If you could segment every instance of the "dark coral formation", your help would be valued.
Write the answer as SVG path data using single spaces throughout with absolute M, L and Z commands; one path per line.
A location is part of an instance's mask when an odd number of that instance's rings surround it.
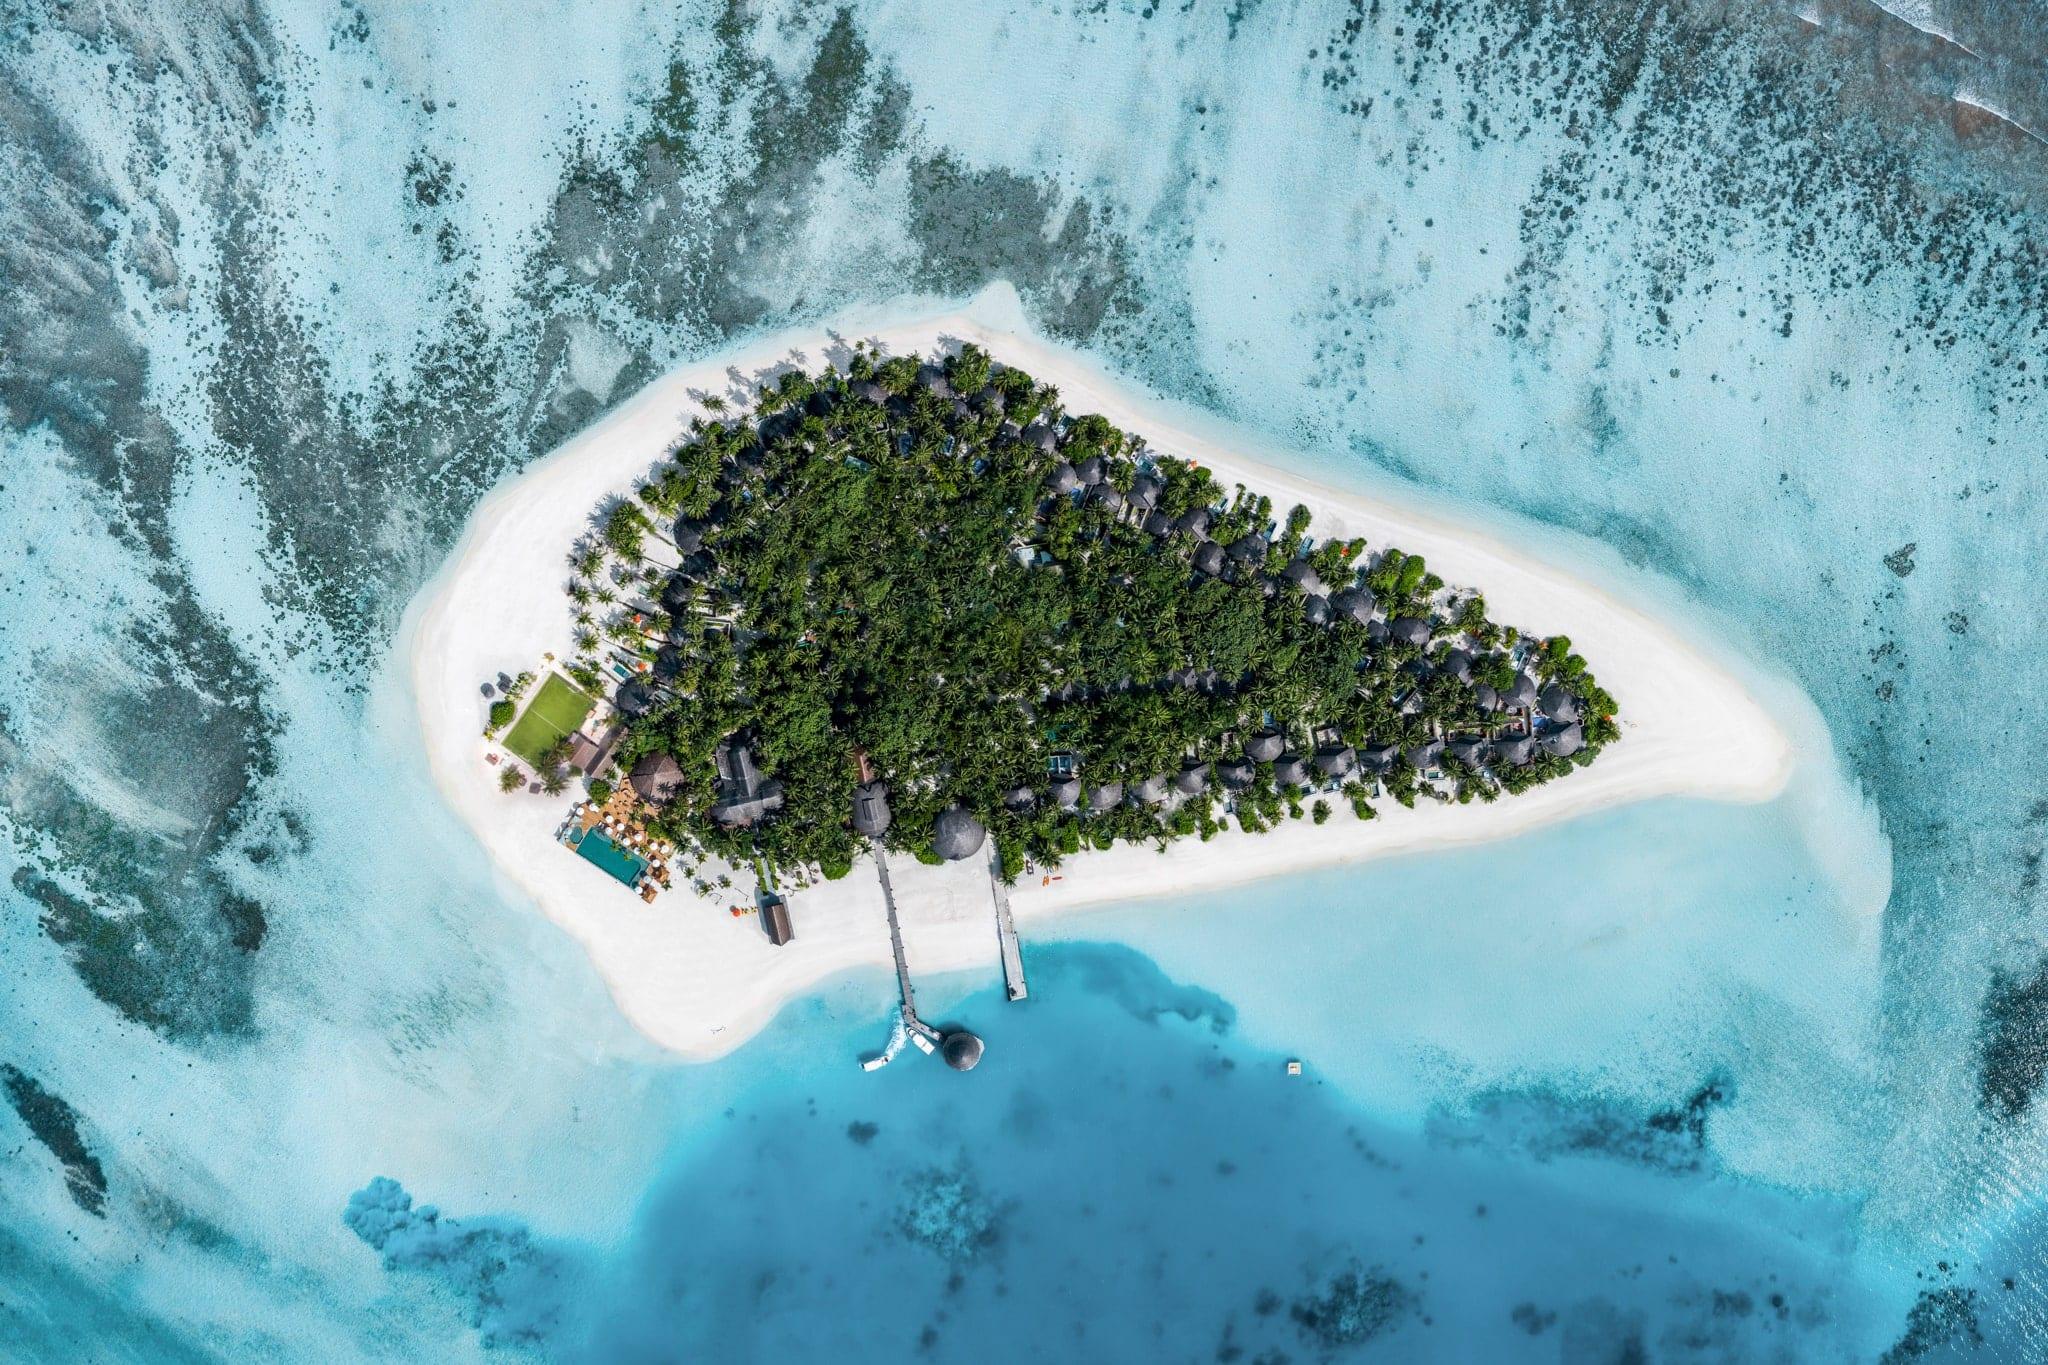
M 1292 1303 L 1288 1313 L 1306 1339 L 1322 1348 L 1331 1349 L 1357 1346 L 1382 1336 L 1416 1311 L 1420 1301 L 1414 1292 L 1376 1266 L 1368 1268 L 1355 1259 L 1326 1278 L 1316 1290 Z
M 105 1217 L 108 1184 L 104 1169 L 83 1135 L 80 1117 L 67 1101 L 12 1064 L 0 1064 L 0 1088 L 33 1137 L 55 1157 L 63 1168 L 67 1191 L 80 1208 L 98 1217 Z

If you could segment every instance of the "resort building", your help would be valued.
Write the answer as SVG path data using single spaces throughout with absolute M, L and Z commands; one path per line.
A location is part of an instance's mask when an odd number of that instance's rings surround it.
M 1285 750 L 1285 737 L 1278 731 L 1267 727 L 1255 733 L 1245 744 L 1244 751 L 1247 758 L 1257 763 L 1266 763 L 1276 761 Z
M 1230 558 L 1240 564 L 1253 565 L 1263 561 L 1269 548 L 1269 543 L 1264 535 L 1251 531 L 1229 544 L 1228 553 Z
M 1216 767 L 1216 773 L 1219 780 L 1226 789 L 1235 791 L 1247 789 L 1256 777 L 1256 769 L 1250 761 L 1242 759 L 1219 762 Z
M 614 708 L 629 718 L 636 718 L 646 713 L 657 699 L 654 690 L 647 682 L 636 678 L 625 681 L 617 690 L 614 697 Z
M 983 846 L 986 836 L 985 827 L 966 808 L 955 805 L 941 812 L 934 826 L 933 850 L 948 861 L 959 861 L 971 856 Z
M 1330 605 L 1337 614 L 1348 617 L 1361 626 L 1373 624 L 1373 616 L 1377 603 L 1372 593 L 1364 588 L 1355 586 L 1342 589 L 1330 599 Z
M 879 838 L 890 827 L 893 817 L 888 803 L 886 783 L 878 780 L 871 780 L 856 787 L 853 798 L 851 823 L 856 833 L 868 838 Z
M 1389 622 L 1389 638 L 1398 644 L 1413 646 L 1427 645 L 1431 635 L 1431 629 L 1428 621 L 1418 617 L 1402 617 Z
M 781 783 L 759 773 L 749 745 L 735 737 L 721 742 L 714 754 L 717 782 L 711 817 L 726 829 L 750 826 L 781 807 L 784 798 Z
M 1314 569 L 1306 559 L 1297 559 L 1292 561 L 1282 570 L 1281 577 L 1299 588 L 1305 593 L 1313 595 L 1321 595 L 1325 591 L 1324 586 Z
M 657 751 L 645 755 L 635 763 L 629 774 L 629 782 L 636 794 L 649 805 L 662 806 L 672 801 L 685 785 L 685 776 L 675 757 L 665 752 Z
M 1547 719 L 1564 724 L 1570 724 L 1580 720 L 1577 701 L 1568 690 L 1561 685 L 1553 682 L 1542 689 L 1537 702 L 1538 708 Z
M 1470 767 L 1478 767 L 1484 764 L 1491 749 L 1484 738 L 1476 736 L 1456 736 L 1445 742 L 1444 753 L 1451 758 Z
M 609 761 L 612 752 L 623 732 L 621 727 L 615 725 L 606 729 L 598 739 L 594 740 L 580 730 L 572 736 L 571 764 L 586 777 L 593 777 L 600 773 Z
M 1525 766 L 1532 760 L 1534 743 L 1528 736 L 1505 736 L 1495 740 L 1493 747 L 1493 761 L 1495 765 Z
M 765 893 L 760 908 L 760 917 L 763 929 L 771 944 L 779 947 L 793 940 L 793 928 L 786 899 L 777 893 Z

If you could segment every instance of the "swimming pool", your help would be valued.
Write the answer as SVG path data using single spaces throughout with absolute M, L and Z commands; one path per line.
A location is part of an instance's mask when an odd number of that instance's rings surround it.
M 571 833 L 570 843 L 582 857 L 630 888 L 637 885 L 648 864 L 644 859 L 616 843 L 603 830 L 594 828 L 580 834 Z

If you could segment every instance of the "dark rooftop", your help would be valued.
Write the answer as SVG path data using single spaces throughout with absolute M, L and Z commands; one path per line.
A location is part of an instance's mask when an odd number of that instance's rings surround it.
M 893 816 L 887 800 L 888 788 L 884 782 L 876 780 L 862 784 L 855 789 L 852 805 L 852 824 L 855 831 L 865 837 L 874 838 L 886 832 L 892 822 Z
M 1393 620 L 1389 626 L 1389 635 L 1395 642 L 1408 645 L 1422 645 L 1427 643 L 1431 633 L 1428 621 L 1414 617 L 1401 617 Z
M 629 774 L 630 785 L 643 800 L 653 805 L 666 805 L 684 786 L 684 773 L 676 758 L 665 752 L 653 752 L 645 755 L 635 763 Z
M 1548 719 L 1564 723 L 1576 722 L 1579 718 L 1579 710 L 1576 698 L 1560 684 L 1552 683 L 1542 688 L 1538 701 L 1539 708 Z
M 1231 558 L 1244 563 L 1256 562 L 1264 558 L 1269 547 L 1265 536 L 1256 532 L 1250 532 L 1232 542 L 1228 548 Z
M 933 849 L 942 857 L 950 861 L 959 861 L 971 856 L 982 846 L 986 837 L 985 827 L 965 808 L 955 805 L 941 812 L 934 826 Z

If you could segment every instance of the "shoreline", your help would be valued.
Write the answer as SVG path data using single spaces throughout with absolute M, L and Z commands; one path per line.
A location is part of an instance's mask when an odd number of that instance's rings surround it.
M 553 840 L 570 798 L 501 794 L 484 759 L 482 679 L 533 667 L 548 650 L 564 656 L 570 631 L 563 556 L 605 496 L 631 490 L 700 408 L 691 391 L 739 400 L 793 363 L 843 362 L 852 339 L 874 339 L 890 354 L 972 343 L 1058 387 L 1068 412 L 1098 412 L 1160 453 L 1200 462 L 1228 490 L 1234 482 L 1313 512 L 1317 531 L 1422 554 L 1445 581 L 1482 590 L 1494 617 L 1539 634 L 1567 633 L 1620 704 L 1622 737 L 1592 767 L 1493 805 L 1382 804 L 1377 820 L 1362 823 L 1340 802 L 1325 826 L 1293 820 L 1257 836 L 1233 830 L 1208 842 L 1178 841 L 1164 858 L 1149 845 L 1084 851 L 1046 882 L 1024 876 L 1010 894 L 1019 926 L 1082 908 L 1227 887 L 1295 871 L 1497 839 L 1601 809 L 1669 795 L 1757 803 L 1782 791 L 1793 767 L 1793 742 L 1741 678 L 1640 605 L 1500 539 L 1491 528 L 1458 524 L 1422 505 L 1319 483 L 1280 464 L 1289 454 L 1171 403 L 1121 388 L 1089 360 L 1032 333 L 1012 291 L 998 285 L 963 305 L 889 308 L 751 342 L 723 357 L 667 373 L 480 501 L 449 559 L 409 606 L 394 657 L 413 696 L 434 785 L 486 848 L 500 877 L 583 945 L 625 1016 L 654 1042 L 695 1061 L 723 1056 L 757 1033 L 786 1002 L 851 969 L 892 965 L 879 888 L 867 858 L 847 878 L 791 892 L 796 941 L 772 948 L 752 916 L 730 917 L 731 892 L 699 897 L 679 886 L 646 905 Z M 993 912 L 983 860 L 934 867 L 892 861 L 910 966 L 919 974 L 985 968 L 999 979 Z

